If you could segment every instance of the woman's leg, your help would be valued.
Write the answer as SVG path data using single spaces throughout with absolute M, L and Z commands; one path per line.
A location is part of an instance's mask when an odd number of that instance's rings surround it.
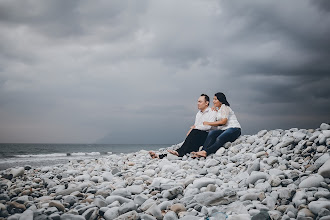
M 208 135 L 203 145 L 203 148 L 208 148 L 213 144 L 215 143 L 216 139 L 220 134 L 224 132 L 224 130 L 212 130 L 208 132 Z
M 230 128 L 223 131 L 216 139 L 216 141 L 212 145 L 207 148 L 203 147 L 202 151 L 203 150 L 206 151 L 207 155 L 214 153 L 227 142 L 232 142 L 236 140 L 241 134 L 241 129 L 239 128 Z
M 206 138 L 208 133 L 205 131 L 200 130 L 196 129 L 193 129 L 190 133 L 185 140 L 183 144 L 177 151 L 180 157 L 184 156 L 186 154 L 194 151 L 198 151 L 200 146 L 202 146 Z

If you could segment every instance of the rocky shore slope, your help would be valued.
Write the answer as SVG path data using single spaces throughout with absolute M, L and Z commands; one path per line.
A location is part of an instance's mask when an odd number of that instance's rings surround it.
M 0 171 L 0 219 L 19 220 L 42 219 L 65 220 L 92 220 L 99 219 L 136 220 L 140 219 L 149 220 L 161 219 L 168 220 L 183 219 L 190 220 L 201 219 L 216 220 L 225 219 L 234 220 L 257 219 L 309 219 L 330 220 L 330 124 L 322 123 L 318 129 L 263 130 L 254 135 L 244 135 L 233 143 L 228 143 L 215 154 L 202 159 L 193 159 L 187 156 L 180 158 L 172 155 L 164 159 L 151 159 L 146 150 L 128 154 L 112 155 L 91 160 L 76 160 L 66 164 L 49 167 L 32 167 L 28 165 Z

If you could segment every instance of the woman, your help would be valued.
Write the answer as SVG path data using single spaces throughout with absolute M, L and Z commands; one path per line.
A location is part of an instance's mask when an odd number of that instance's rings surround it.
M 193 157 L 205 157 L 210 154 L 214 153 L 227 142 L 232 142 L 236 140 L 241 134 L 241 127 L 239 123 L 224 94 L 219 92 L 220 93 L 216 93 L 213 99 L 214 109 L 217 110 L 217 117 L 215 122 L 203 122 L 204 125 L 217 126 L 217 130 L 210 131 L 204 143 L 202 150 L 197 152 L 192 152 Z

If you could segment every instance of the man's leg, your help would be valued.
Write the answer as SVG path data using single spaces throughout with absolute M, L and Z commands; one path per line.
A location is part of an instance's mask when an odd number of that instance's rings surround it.
M 241 129 L 239 128 L 229 128 L 220 134 L 216 139 L 215 143 L 210 146 L 211 147 L 205 148 L 201 149 L 207 152 L 207 155 L 214 153 L 227 142 L 232 142 L 236 140 L 241 134 Z
M 180 157 L 184 156 L 184 155 L 193 151 L 198 151 L 199 147 L 203 144 L 206 138 L 208 133 L 205 131 L 200 130 L 196 129 L 193 129 L 190 133 L 185 140 L 183 144 L 177 151 Z

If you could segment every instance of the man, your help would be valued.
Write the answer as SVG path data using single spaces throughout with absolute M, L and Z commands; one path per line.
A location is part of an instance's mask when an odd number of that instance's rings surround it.
M 199 147 L 203 144 L 206 139 L 208 132 L 212 127 L 208 125 L 203 125 L 203 121 L 210 122 L 214 122 L 216 119 L 216 112 L 211 110 L 209 106 L 210 100 L 209 102 L 209 98 L 206 94 L 202 94 L 198 99 L 197 106 L 199 110 L 196 115 L 195 122 L 193 126 L 192 125 L 189 131 L 188 130 L 187 136 L 182 146 L 176 151 L 172 150 L 167 150 L 172 154 L 181 157 L 188 153 L 199 150 Z M 158 155 L 151 151 L 149 153 L 152 158 L 158 158 L 162 159 L 164 157 L 168 155 L 166 154 Z

